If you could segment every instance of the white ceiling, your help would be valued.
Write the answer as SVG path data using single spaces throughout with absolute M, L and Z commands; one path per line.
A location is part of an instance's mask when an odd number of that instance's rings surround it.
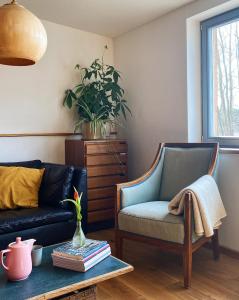
M 131 30 L 183 5 L 184 5 L 196 0 L 18 0 L 18 3 L 23 5 L 34 13 L 39 17 L 46 20 L 87 31 L 92 32 L 111 37 L 114 37 Z M 9 0 L 0 0 L 0 5 L 11 1 Z

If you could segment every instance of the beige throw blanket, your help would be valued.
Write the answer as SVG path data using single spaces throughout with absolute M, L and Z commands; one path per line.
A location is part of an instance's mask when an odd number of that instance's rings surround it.
M 205 175 L 200 178 L 193 183 L 189 186 L 180 191 L 169 203 L 169 210 L 171 214 L 178 215 L 182 214 L 184 210 L 184 204 L 185 196 L 187 192 L 191 192 L 192 196 L 192 202 L 193 210 L 195 225 L 195 231 L 196 235 L 200 236 L 204 235 L 207 237 L 213 236 L 213 230 L 218 228 L 221 224 L 221 219 L 225 217 L 226 213 L 219 191 L 216 183 L 213 177 L 209 175 Z

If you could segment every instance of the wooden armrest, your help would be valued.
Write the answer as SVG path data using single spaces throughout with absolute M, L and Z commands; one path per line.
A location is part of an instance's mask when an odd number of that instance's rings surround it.
M 187 192 L 185 196 L 184 209 L 184 223 L 185 223 L 187 218 L 192 217 L 192 197 L 191 192 Z
M 157 166 L 160 159 L 161 159 L 161 155 L 163 147 L 164 147 L 164 143 L 161 143 L 160 145 L 153 163 L 148 171 L 140 177 L 136 179 L 131 181 L 118 184 L 117 185 L 117 190 L 119 190 L 126 187 L 131 187 L 143 182 L 147 180 L 153 172 Z
M 219 144 L 218 142 L 214 150 L 212 158 L 211 164 L 209 168 L 208 174 L 212 176 L 215 170 L 217 162 L 219 151 Z
M 138 178 L 134 180 L 131 181 L 118 184 L 117 185 L 117 189 L 121 189 L 126 187 L 130 187 L 138 184 L 143 182 L 147 180 L 153 172 L 157 166 L 160 159 L 161 159 L 161 155 L 163 147 L 164 147 L 164 143 L 161 143 L 159 146 L 156 156 L 149 170 L 144 174 Z
M 117 227 L 117 224 L 118 214 L 121 208 L 121 190 L 124 188 L 128 187 L 132 187 L 144 182 L 148 179 L 156 168 L 161 158 L 162 150 L 164 146 L 164 142 L 159 145 L 159 148 L 153 163 L 149 170 L 143 175 L 137 179 L 128 182 L 117 184 L 116 187 L 116 196 L 115 215 L 115 221 Z
M 187 192 L 185 196 L 184 211 L 184 244 L 188 244 L 192 242 L 192 200 L 191 193 L 189 192 Z

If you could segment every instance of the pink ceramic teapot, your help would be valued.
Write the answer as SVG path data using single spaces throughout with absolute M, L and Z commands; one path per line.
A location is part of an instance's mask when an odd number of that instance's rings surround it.
M 26 241 L 21 241 L 21 237 L 17 237 L 15 242 L 11 243 L 8 245 L 8 249 L 4 250 L 1 251 L 1 263 L 6 273 L 9 280 L 13 281 L 17 281 L 26 279 L 30 274 L 32 270 L 32 265 L 31 252 L 33 245 L 35 241 L 34 239 L 24 240 Z M 6 253 L 6 259 L 4 262 L 3 258 L 5 253 Z

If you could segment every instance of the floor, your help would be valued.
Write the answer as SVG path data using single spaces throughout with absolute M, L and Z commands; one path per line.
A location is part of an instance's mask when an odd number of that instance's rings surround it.
M 239 260 L 223 255 L 218 263 L 214 261 L 210 250 L 203 248 L 194 254 L 193 261 L 193 273 L 192 288 L 188 290 L 183 289 L 182 274 L 182 262 L 181 258 L 173 254 L 166 254 L 158 251 L 156 247 L 130 241 L 126 241 L 124 249 L 124 260 L 134 266 L 135 270 L 132 272 L 114 279 L 106 281 L 98 285 L 98 300 L 149 300 L 157 299 L 168 300 L 185 300 L 189 299 L 206 300 L 239 299 Z M 89 234 L 91 238 L 104 239 L 109 240 L 114 252 L 114 235 L 112 230 L 105 230 Z

